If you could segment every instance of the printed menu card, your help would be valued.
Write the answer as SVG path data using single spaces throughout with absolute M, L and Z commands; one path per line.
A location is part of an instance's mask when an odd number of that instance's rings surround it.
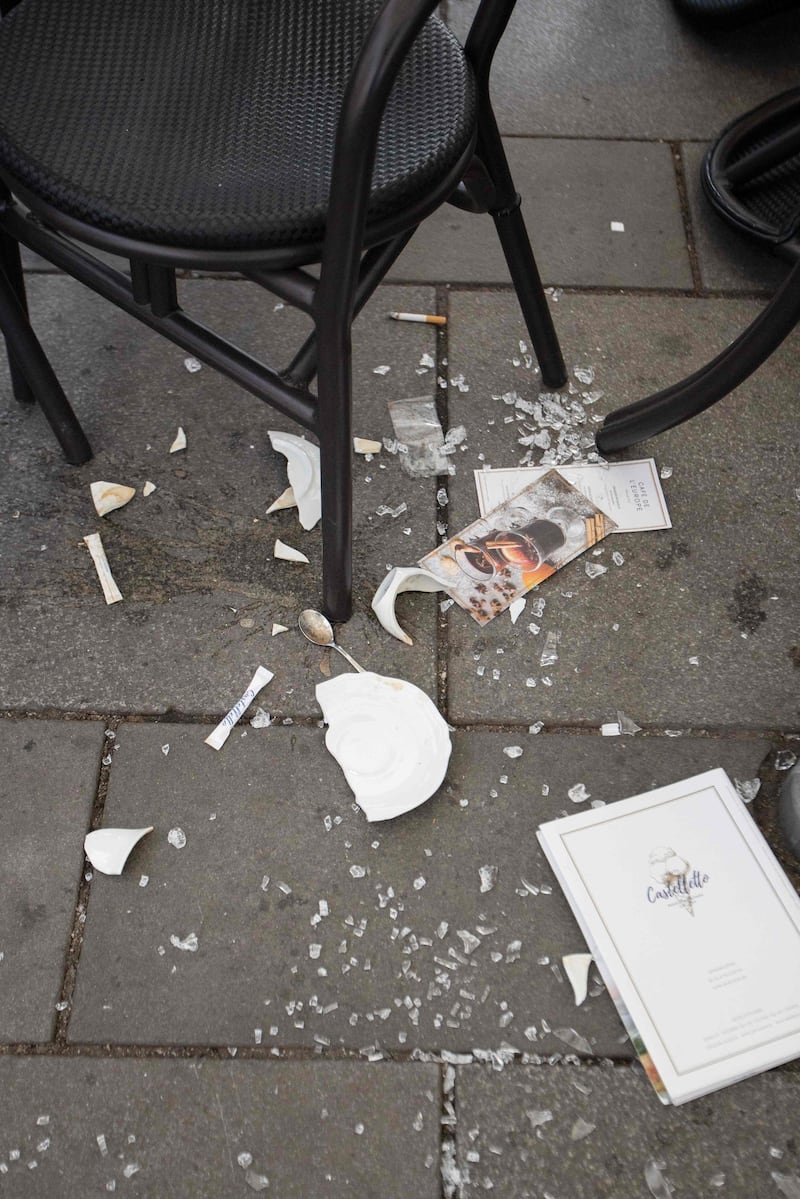
M 537 834 L 595 957 L 595 961 L 649 1077 L 663 1102 L 682 1103 L 800 1056 L 800 899 L 723 769 L 716 769 L 650 792 L 543 824 Z

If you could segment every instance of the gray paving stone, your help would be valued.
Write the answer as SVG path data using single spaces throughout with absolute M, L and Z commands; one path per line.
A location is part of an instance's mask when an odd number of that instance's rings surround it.
M 789 270 L 789 264 L 734 229 L 718 216 L 704 196 L 701 181 L 701 170 L 708 143 L 685 143 L 681 148 L 694 238 L 703 286 L 713 289 L 748 290 L 765 288 L 773 292 Z
M 258 1190 L 287 1199 L 303 1199 L 315 1195 L 433 1199 L 439 1195 L 438 1158 L 439 1081 L 437 1067 L 414 1064 L 370 1066 L 351 1062 L 312 1062 L 0 1057 L 0 1161 L 8 1165 L 0 1180 L 3 1193 L 24 1199 L 105 1195 L 109 1190 L 157 1199 L 217 1199 L 221 1196 L 248 1196 Z M 240 1153 L 253 1157 L 249 1167 L 238 1163 Z M 9 1150 L 19 1150 L 19 1158 L 9 1161 Z M 40 1116 L 50 1117 L 46 1125 L 36 1123 Z M 257 1185 L 265 1175 L 270 1186 Z M 96 1138 L 105 1137 L 103 1152 Z
M 569 286 L 628 286 L 690 288 L 692 281 L 670 147 L 639 142 L 525 138 L 507 138 L 505 144 L 541 275 L 547 283 Z M 460 282 L 509 283 L 509 275 L 491 217 L 466 213 L 446 204 L 424 223 L 391 272 L 394 279 Z M 624 222 L 625 233 L 611 232 L 611 220 Z
M 294 510 L 265 517 L 265 510 L 286 485 L 285 459 L 272 450 L 266 430 L 293 426 L 209 369 L 191 375 L 183 366 L 184 353 L 61 275 L 35 278 L 30 289 L 33 318 L 95 449 L 95 459 L 78 469 L 65 464 L 38 410 L 23 409 L 11 398 L 3 360 L 0 402 L 7 446 L 0 490 L 0 543 L 5 575 L 0 591 L 7 647 L 0 705 L 17 709 L 51 708 L 111 711 L 221 713 L 240 695 L 257 662 L 285 665 L 268 699 L 275 710 L 296 714 L 310 711 L 309 673 L 318 677 L 320 654 L 294 632 L 278 644 L 269 637 L 273 620 L 293 627 L 301 608 L 320 605 L 320 531 L 302 532 Z M 435 685 L 433 654 L 436 607 L 434 596 L 409 597 L 408 621 L 417 643 L 412 651 L 382 634 L 368 604 L 389 563 L 408 562 L 412 540 L 426 546 L 434 536 L 436 481 L 407 479 L 396 458 L 384 453 L 372 462 L 356 461 L 356 613 L 344 639 L 358 659 L 388 675 L 399 671 L 430 691 Z M 385 319 L 392 308 L 430 309 L 435 299 L 428 288 L 383 288 L 355 325 L 355 433 L 377 439 L 392 432 L 386 400 L 434 391 L 433 374 L 415 375 L 422 352 L 435 352 L 435 331 Z M 304 334 L 306 318 L 286 308 L 274 313 L 274 299 L 245 282 L 184 282 L 181 291 L 187 309 L 255 352 L 285 362 Z M 91 505 L 87 484 L 98 478 L 140 486 L 150 478 L 159 490 L 100 520 Z M 99 529 L 124 602 L 107 608 L 81 538 Z M 313 565 L 298 567 L 272 560 L 275 536 L 307 552 Z M 172 456 L 166 452 L 180 423 L 187 430 L 188 451 Z M 396 519 L 374 515 L 378 506 L 403 501 L 409 510 Z M 372 374 L 383 363 L 393 368 L 386 377 Z
M 656 722 L 671 728 L 693 726 L 796 727 L 798 715 L 797 669 L 792 652 L 800 601 L 796 551 L 798 454 L 800 450 L 794 408 L 800 368 L 800 341 L 791 338 L 752 379 L 706 413 L 626 452 L 632 458 L 652 457 L 675 472 L 663 485 L 674 527 L 668 531 L 611 536 L 596 560 L 609 566 L 607 575 L 589 580 L 579 558 L 539 588 L 547 604 L 539 636 L 531 635 L 525 613 L 514 627 L 505 613 L 483 628 L 457 607 L 450 610 L 449 713 L 457 721 L 586 722 L 596 725 L 623 709 L 640 724 Z M 641 297 L 562 297 L 553 309 L 569 366 L 589 363 L 596 369 L 593 387 L 605 393 L 590 411 L 605 412 L 686 376 L 730 341 L 761 308 L 758 302 Z M 472 467 L 517 465 L 525 450 L 517 444 L 520 424 L 503 424 L 511 410 L 496 397 L 513 387 L 528 399 L 538 393 L 532 372 L 510 365 L 523 330 L 513 295 L 461 294 L 452 296 L 449 332 L 450 372 L 466 375 L 469 393 L 451 389 L 449 421 L 467 425 L 469 450 L 458 456 L 448 515 L 453 534 L 478 516 Z M 546 632 L 560 631 L 559 661 L 546 671 L 538 665 Z M 623 567 L 610 564 L 612 551 L 624 554 Z M 525 686 L 529 677 L 538 679 L 535 690 Z
M 655 0 L 637 6 L 633 14 L 612 0 L 544 0 L 536 5 L 518 4 L 497 54 L 492 77 L 492 92 L 501 132 L 558 136 L 686 138 L 713 138 L 731 119 L 797 83 L 796 64 L 800 47 L 800 28 L 793 11 L 736 30 L 700 32 L 682 20 L 671 4 Z M 460 0 L 449 5 L 449 19 L 457 35 L 464 37 L 478 0 Z
M 645 1181 L 645 1167 L 654 1160 L 677 1194 L 695 1196 L 719 1194 L 735 1199 L 778 1195 L 772 1172 L 797 1179 L 800 1165 L 796 1135 L 796 1114 L 800 1100 L 800 1076 L 795 1072 L 771 1072 L 677 1108 L 662 1106 L 638 1065 L 591 1069 L 581 1068 L 511 1067 L 498 1074 L 479 1067 L 458 1068 L 458 1160 L 464 1177 L 463 1199 L 490 1193 L 524 1199 L 638 1199 L 651 1192 Z M 527 1111 L 550 1110 L 553 1119 L 534 1130 Z M 572 1130 L 579 1119 L 595 1127 L 584 1139 L 572 1139 Z
M 540 1031 L 544 1018 L 554 1027 L 573 1024 L 599 1054 L 629 1054 L 616 1012 L 603 992 L 576 1010 L 567 984 L 550 969 L 563 954 L 581 949 L 583 940 L 535 839 L 537 824 L 572 808 L 566 789 L 583 780 L 593 798 L 610 801 L 720 765 L 739 778 L 753 778 L 768 748 L 762 741 L 667 740 L 514 733 L 456 733 L 448 778 L 436 798 L 399 820 L 370 825 L 353 807 L 351 794 L 318 729 L 274 728 L 234 735 L 217 756 L 203 742 L 203 725 L 123 725 L 119 730 L 104 818 L 106 826 L 157 826 L 138 846 L 122 878 L 93 878 L 69 1034 L 74 1043 L 253 1045 L 259 1028 L 265 1045 L 467 1049 L 510 1043 L 533 1052 L 565 1052 L 564 1044 Z M 480 893 L 479 866 L 497 864 L 500 874 L 494 890 Z M 167 843 L 172 826 L 182 827 L 188 842 L 180 851 Z M 482 943 L 467 955 L 458 930 L 471 931 Z M 196 933 L 197 951 L 182 950 L 171 943 Z M 521 940 L 519 960 L 504 962 L 509 944 Z M 523 756 L 512 761 L 502 748 L 519 741 Z M 521 885 L 521 878 L 546 889 L 535 896 Z M 523 1031 L 534 1024 L 541 1034 L 533 1044 Z M 318 920 L 321 900 L 330 913 Z
M 0 1042 L 46 1041 L 52 1036 L 64 969 L 64 962 L 83 864 L 82 843 L 89 826 L 103 743 L 103 726 L 96 722 L 16 721 L 0 721 L 0 809 L 3 813 L 3 835 L 0 841 L 0 875 L 4 900 L 0 906 Z

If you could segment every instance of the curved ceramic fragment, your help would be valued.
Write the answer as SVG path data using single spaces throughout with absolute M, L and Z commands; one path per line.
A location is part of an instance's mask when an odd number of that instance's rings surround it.
M 393 636 L 409 645 L 413 644 L 412 638 L 400 627 L 395 614 L 395 601 L 398 594 L 405 591 L 435 592 L 443 589 L 442 581 L 433 574 L 418 567 L 394 567 L 383 579 L 371 602 L 371 606 L 382 626 Z
M 320 458 L 319 447 L 304 438 L 291 434 L 278 431 L 268 431 L 273 448 L 286 457 L 288 478 L 296 500 L 301 526 L 308 531 L 317 524 L 321 517 Z
M 354 452 L 363 455 L 380 453 L 383 448 L 383 442 L 355 437 L 353 440 Z
M 281 510 L 296 507 L 297 503 L 293 489 L 290 485 L 284 491 L 270 506 L 266 511 L 266 515 Z
M 169 449 L 170 454 L 186 449 L 187 445 L 187 440 L 185 432 L 182 427 L 179 426 L 175 437 Z
M 98 515 L 102 516 L 129 503 L 136 493 L 135 488 L 105 481 L 98 481 L 90 484 L 90 489 L 93 502 Z
M 417 807 L 434 794 L 444 779 L 451 752 L 451 744 L 448 726 L 428 696 L 410 682 L 369 672 L 343 674 L 316 685 L 316 695 L 328 727 L 326 745 L 341 767 L 358 803 L 370 822 L 394 818 Z
M 105 828 L 91 832 L 84 838 L 84 852 L 94 868 L 102 873 L 110 875 L 120 875 L 131 852 L 137 843 L 147 834 L 153 831 L 153 825 L 145 828 L 134 829 L 116 828 Z
M 274 547 L 274 558 L 297 563 L 303 563 L 308 564 L 309 560 L 306 555 L 283 542 L 279 539 L 276 539 Z
M 588 987 L 588 975 L 589 967 L 592 961 L 592 955 L 583 953 L 566 955 L 562 957 L 562 964 L 572 987 L 576 1006 L 580 1006 L 586 998 Z

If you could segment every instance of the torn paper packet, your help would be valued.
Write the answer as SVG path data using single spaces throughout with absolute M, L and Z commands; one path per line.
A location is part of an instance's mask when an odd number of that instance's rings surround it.
M 100 534 L 94 533 L 84 537 L 84 541 L 92 557 L 103 592 L 106 603 L 111 604 L 121 601 L 123 597 L 112 575 Z
M 418 561 L 420 566 L 442 580 L 443 589 L 480 624 L 486 623 L 510 606 L 513 602 L 614 530 L 617 523 L 553 469 L 542 477 Z
M 672 525 L 655 461 L 651 458 L 607 464 L 584 464 L 557 467 L 562 476 L 616 522 L 615 533 L 669 529 Z M 475 477 L 479 508 L 482 516 L 543 477 L 552 467 L 538 466 L 526 468 L 503 468 L 492 470 L 475 470 Z
M 254 698 L 274 677 L 273 673 L 263 666 L 259 666 L 246 690 L 242 696 L 204 741 L 214 749 L 219 750 L 223 746 L 233 728 Z

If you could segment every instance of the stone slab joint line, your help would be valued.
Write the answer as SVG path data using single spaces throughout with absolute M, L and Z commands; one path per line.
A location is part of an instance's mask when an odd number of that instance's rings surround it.
M 699 297 L 705 295 L 702 280 L 691 212 L 688 197 L 688 187 L 680 142 L 669 142 L 669 146 L 671 151 L 680 211 L 684 227 L 686 246 L 693 281 L 695 294 Z

